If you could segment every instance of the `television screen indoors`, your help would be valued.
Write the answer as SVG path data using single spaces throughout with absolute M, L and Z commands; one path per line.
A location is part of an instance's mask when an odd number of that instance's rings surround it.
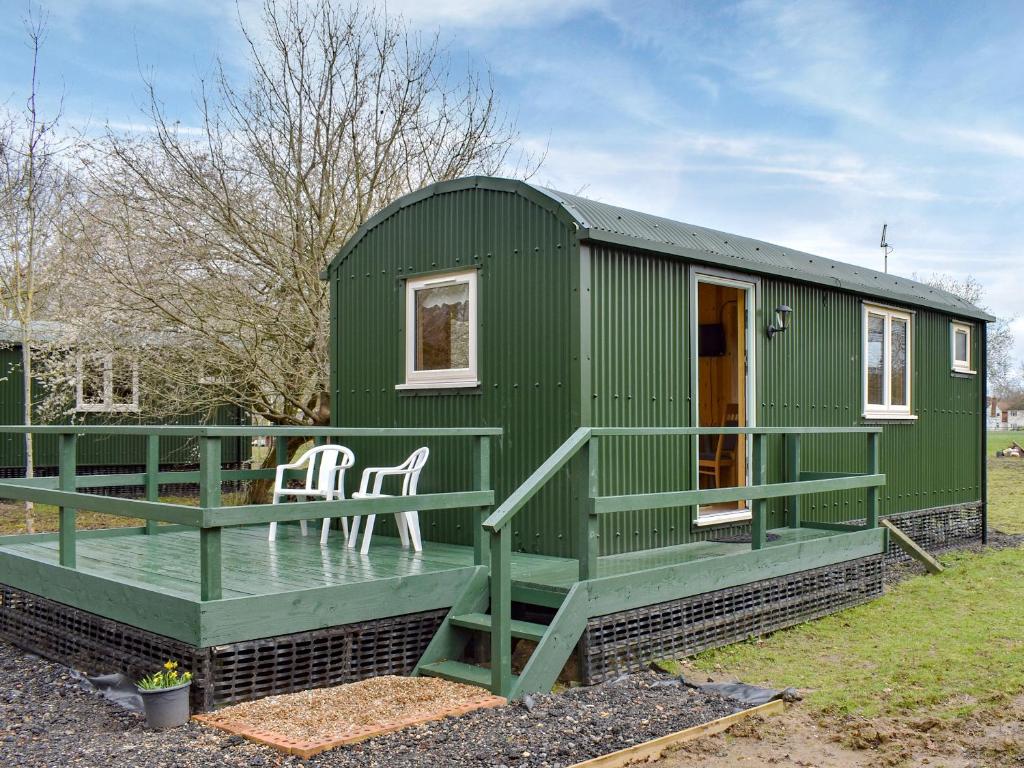
M 726 355 L 726 338 L 724 326 L 720 323 L 716 324 L 703 324 L 699 326 L 698 341 L 698 353 L 700 357 L 718 357 Z

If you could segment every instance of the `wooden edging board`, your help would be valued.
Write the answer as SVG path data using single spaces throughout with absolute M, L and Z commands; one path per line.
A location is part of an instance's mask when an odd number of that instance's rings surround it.
M 763 716 L 780 713 L 784 710 L 784 704 L 780 699 L 744 710 L 646 742 L 576 764 L 569 768 L 621 768 L 632 763 L 643 762 L 659 758 L 668 748 L 703 736 L 716 734 L 726 730 L 741 721 L 754 716 Z
M 944 569 L 940 563 L 905 533 L 889 520 L 880 520 L 881 525 L 888 530 L 894 542 L 909 555 L 923 565 L 929 573 L 936 574 L 941 573 Z

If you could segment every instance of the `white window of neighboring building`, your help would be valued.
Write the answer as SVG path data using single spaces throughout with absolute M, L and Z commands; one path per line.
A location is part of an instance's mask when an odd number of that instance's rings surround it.
M 971 354 L 972 344 L 972 325 L 955 322 L 951 324 L 951 346 L 952 370 L 959 373 L 976 374 L 972 366 Z
M 911 414 L 912 370 L 912 317 L 910 313 L 890 308 L 865 304 L 863 311 L 863 370 L 864 416 L 868 418 L 916 418 Z
M 406 381 L 397 388 L 436 388 L 473 387 L 479 384 L 477 369 L 478 350 L 477 327 L 478 306 L 477 293 L 477 269 L 411 279 L 406 280 Z
M 133 360 L 122 356 L 108 355 L 79 355 L 77 363 L 76 410 L 87 412 L 135 412 L 139 410 L 138 376 L 137 365 Z

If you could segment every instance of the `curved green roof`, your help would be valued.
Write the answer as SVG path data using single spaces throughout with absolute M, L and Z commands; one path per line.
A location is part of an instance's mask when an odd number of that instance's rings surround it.
M 339 252 L 330 268 L 339 265 L 362 237 L 398 211 L 427 197 L 475 188 L 499 190 L 520 194 L 550 209 L 558 215 L 566 215 L 578 226 L 580 239 L 666 254 L 694 261 L 832 287 L 887 301 L 936 309 L 960 316 L 989 321 L 995 319 L 979 308 L 946 291 L 905 278 L 826 258 L 794 249 L 620 207 L 516 180 L 479 176 L 473 176 L 431 185 L 399 199 L 368 220 Z

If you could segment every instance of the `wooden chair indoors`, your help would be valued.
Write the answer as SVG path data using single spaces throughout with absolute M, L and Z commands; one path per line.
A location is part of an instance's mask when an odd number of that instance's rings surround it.
M 708 450 L 702 449 L 699 456 L 699 476 L 708 476 L 713 479 L 715 489 L 722 487 L 723 473 L 727 471 L 731 473 L 737 464 L 737 448 L 739 441 L 737 435 L 725 435 L 721 434 L 713 436 L 711 445 L 707 446 Z M 725 406 L 725 411 L 721 426 L 728 427 L 739 427 L 738 403 L 730 403 Z

